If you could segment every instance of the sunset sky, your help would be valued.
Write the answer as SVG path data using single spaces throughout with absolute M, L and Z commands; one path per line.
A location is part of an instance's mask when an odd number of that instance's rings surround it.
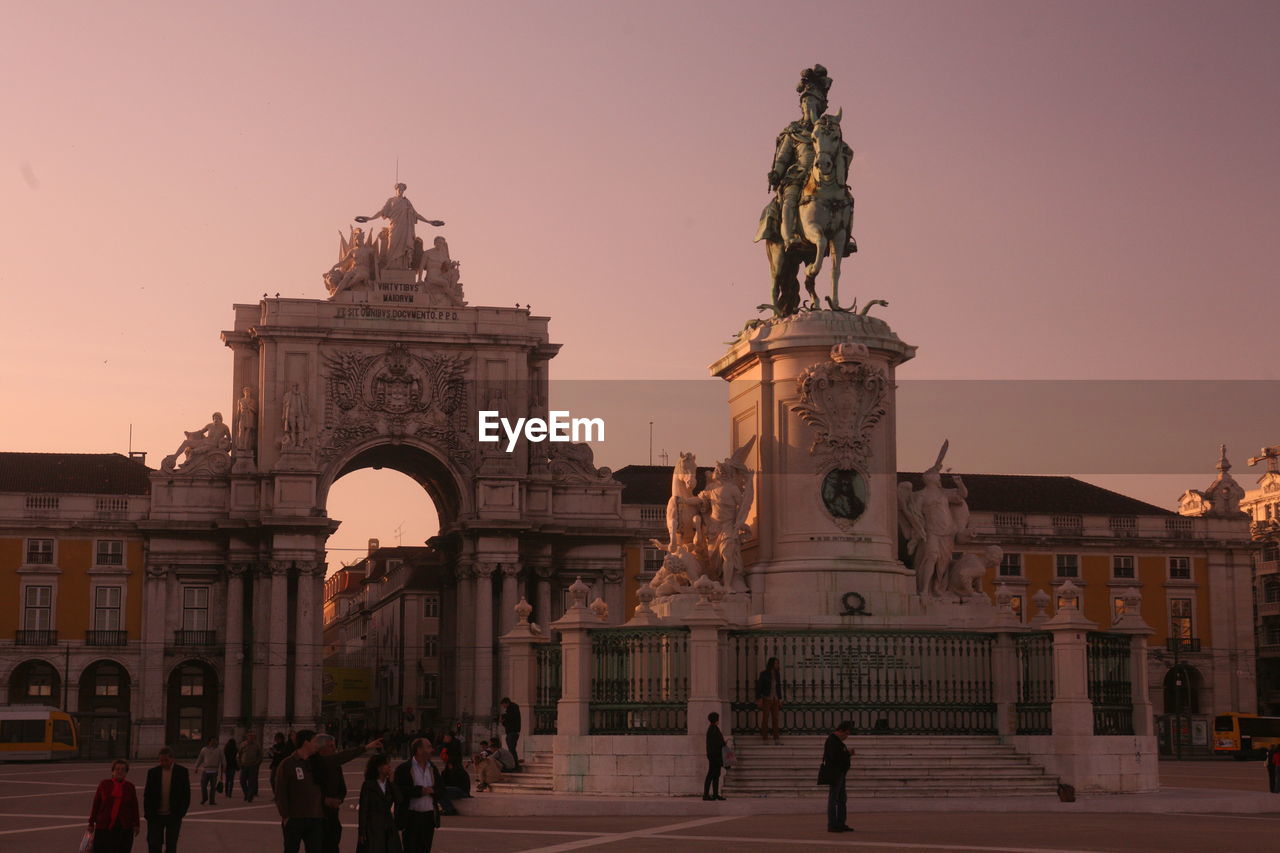
M 231 306 L 264 294 L 321 298 L 340 232 L 389 196 L 398 163 L 409 196 L 424 215 L 443 220 L 471 304 L 530 304 L 564 345 L 552 377 L 575 380 L 697 380 L 769 294 L 763 248 L 752 244 L 776 133 L 795 116 L 799 70 L 820 61 L 829 69 L 848 141 L 860 252 L 846 263 L 841 294 L 890 302 L 878 311 L 920 352 L 899 379 L 1277 380 L 1275 226 L 1280 205 L 1280 5 L 1266 2 L 10 3 L 0 52 L 0 450 L 149 453 L 150 464 L 218 409 L 230 413 L 231 356 L 217 338 L 232 322 Z M 1206 403 L 1202 383 L 1169 411 L 1202 431 L 1187 434 L 1192 482 L 1130 483 L 1130 492 L 1166 505 L 1186 486 L 1204 487 L 1221 440 L 1240 444 L 1232 458 L 1246 487 L 1256 472 L 1243 463 L 1262 444 L 1280 442 L 1273 409 L 1253 405 L 1270 385 L 1237 385 L 1235 411 Z M 429 503 L 392 472 L 360 472 L 336 488 L 330 514 L 347 521 L 333 542 L 353 548 L 370 535 L 414 545 L 430 532 Z M 708 382 L 708 433 L 669 412 L 630 414 L 598 462 L 648 462 L 647 420 L 655 419 L 655 444 L 717 455 L 724 390 Z M 1034 449 L 1071 440 L 1038 420 L 1034 440 L 1005 443 L 1008 456 L 970 453 L 952 441 L 955 466 L 986 471 L 1035 469 Z M 1159 425 L 1114 423 L 1115 444 L 1147 445 Z M 924 467 L 939 428 L 903 450 L 902 467 Z M 1109 461 L 1049 473 L 1128 474 Z M 996 423 L 1025 439 L 1016 416 Z

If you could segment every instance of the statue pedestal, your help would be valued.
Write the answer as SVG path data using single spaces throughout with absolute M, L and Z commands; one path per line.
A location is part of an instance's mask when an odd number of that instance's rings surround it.
M 912 573 L 898 560 L 895 368 L 915 354 L 880 318 L 833 311 L 811 311 L 770 322 L 744 333 L 710 371 L 729 382 L 731 448 L 741 447 L 754 436 L 757 440 L 747 464 L 755 473 L 756 500 L 749 523 L 755 535 L 744 544 L 747 581 L 752 593 L 749 624 L 770 627 L 898 625 L 922 614 Z
M 652 612 L 660 618 L 664 624 L 682 625 L 687 623 L 700 599 L 699 595 L 693 592 L 663 596 L 655 599 L 651 606 Z M 748 624 L 750 613 L 750 596 L 745 593 L 728 593 L 715 607 L 731 626 L 744 626 Z

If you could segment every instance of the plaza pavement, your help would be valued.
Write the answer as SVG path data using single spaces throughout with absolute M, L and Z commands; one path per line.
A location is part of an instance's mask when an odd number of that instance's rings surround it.
M 842 850 L 899 852 L 954 851 L 1002 853 L 1119 853 L 1166 850 L 1224 853 L 1280 848 L 1280 795 L 1265 794 L 1264 767 L 1258 762 L 1199 761 L 1161 763 L 1162 790 L 1159 794 L 1086 797 L 1071 805 L 1040 797 L 987 800 L 963 798 L 850 800 L 850 821 L 856 832 L 837 836 L 825 832 L 822 798 L 744 798 L 709 804 L 697 798 L 621 798 L 483 794 L 459 804 L 464 815 L 447 820 L 433 849 L 446 853 L 477 851 L 540 853 L 597 849 L 627 853 L 747 850 L 754 853 Z M 71 853 L 77 849 L 96 782 L 107 775 L 106 762 L 68 764 L 0 764 L 0 853 Z M 182 827 L 181 853 L 248 853 L 280 850 L 279 828 L 269 791 L 255 804 L 220 796 L 217 806 L 194 805 Z M 344 808 L 343 853 L 355 849 L 355 811 Z M 359 768 L 348 764 L 348 785 L 358 791 Z M 135 765 L 129 777 L 138 783 L 144 778 L 145 765 Z M 144 839 L 138 839 L 133 851 L 145 853 Z

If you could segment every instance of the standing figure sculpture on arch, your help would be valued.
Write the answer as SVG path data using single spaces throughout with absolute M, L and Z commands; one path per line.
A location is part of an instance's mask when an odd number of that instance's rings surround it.
M 771 309 L 776 317 L 790 316 L 803 310 L 819 310 L 824 307 L 816 292 L 816 280 L 826 256 L 830 254 L 832 291 L 824 301 L 830 310 L 852 312 L 857 305 L 840 306 L 838 288 L 842 259 L 858 250 L 851 233 L 854 200 L 847 182 L 853 151 L 844 141 L 841 126 L 842 110 L 833 115 L 827 114 L 827 94 L 832 82 L 822 65 L 803 70 L 798 88 L 802 117 L 791 123 L 778 135 L 773 163 L 767 177 L 774 196 L 762 212 L 755 241 L 764 241 L 769 262 L 772 286 L 772 302 L 760 306 L 761 310 Z M 810 299 L 801 303 L 798 276 L 801 264 L 806 266 L 805 286 Z

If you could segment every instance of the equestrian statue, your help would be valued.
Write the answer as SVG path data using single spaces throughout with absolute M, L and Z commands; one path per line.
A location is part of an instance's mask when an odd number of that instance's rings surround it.
M 847 182 L 853 151 L 843 140 L 841 126 L 842 110 L 833 115 L 827 114 L 827 94 L 832 83 L 822 65 L 803 70 L 798 90 L 802 117 L 786 126 L 777 139 L 773 164 L 768 174 L 768 186 L 774 196 L 762 212 L 755 240 L 765 242 L 772 282 L 772 302 L 761 306 L 762 310 L 772 309 L 776 317 L 788 316 L 803 310 L 823 309 L 816 290 L 816 280 L 826 257 L 830 255 L 832 294 L 824 299 L 829 310 L 852 311 L 855 306 L 841 307 L 838 294 L 841 260 L 858 250 L 851 234 L 854 201 Z M 798 276 L 801 265 L 806 265 L 805 286 L 809 299 L 801 304 Z

